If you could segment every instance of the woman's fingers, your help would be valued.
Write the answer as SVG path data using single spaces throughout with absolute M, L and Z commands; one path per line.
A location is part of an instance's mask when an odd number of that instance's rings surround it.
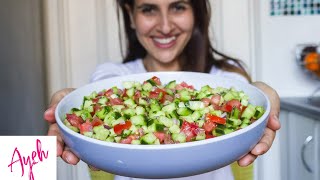
M 273 142 L 275 138 L 276 132 L 268 128 L 266 128 L 264 134 L 262 138 L 259 142 L 251 151 L 252 154 L 257 156 L 261 155 L 265 153 L 270 149 Z
M 57 105 L 61 100 L 61 99 L 74 90 L 74 88 L 67 88 L 62 90 L 61 90 L 55 93 L 54 94 L 51 99 L 51 101 L 49 105 L 49 108 L 45 111 L 44 115 L 44 119 L 48 121 L 50 123 L 54 123 L 56 122 L 54 113 Z
M 257 157 L 257 156 L 250 153 L 249 153 L 243 157 L 239 160 L 238 161 L 238 165 L 244 167 L 245 167 L 253 163 Z
M 57 138 L 57 156 L 61 156 L 62 159 L 66 162 L 74 165 L 78 163 L 79 162 L 79 158 L 72 153 L 69 148 L 65 146 L 63 141 L 58 127 L 56 123 L 51 125 L 50 125 L 48 133 L 49 136 L 56 136 Z
M 59 128 L 58 127 L 56 123 L 51 125 L 50 126 L 48 132 L 48 136 L 56 136 L 57 138 L 57 156 L 61 156 L 63 152 L 64 147 L 64 143 L 60 134 Z
M 72 153 L 72 152 L 69 148 L 65 146 L 64 150 L 61 157 L 65 162 L 73 165 L 76 165 L 80 160 L 76 155 Z

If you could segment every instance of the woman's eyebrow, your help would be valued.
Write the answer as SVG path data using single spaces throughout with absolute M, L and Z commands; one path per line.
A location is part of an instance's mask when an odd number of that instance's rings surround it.
M 157 6 L 157 5 L 149 3 L 143 3 L 139 5 L 138 4 L 137 9 L 140 9 L 146 7 L 156 8 Z
M 180 3 L 185 4 L 190 4 L 190 1 L 188 0 L 179 0 L 175 1 L 169 4 L 171 5 L 180 4 Z

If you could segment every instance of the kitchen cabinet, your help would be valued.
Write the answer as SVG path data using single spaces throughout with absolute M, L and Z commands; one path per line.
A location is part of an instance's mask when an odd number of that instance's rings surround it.
M 296 98 L 292 99 L 288 98 L 281 101 L 281 112 L 280 117 L 282 125 L 281 131 L 279 131 L 280 141 L 280 150 L 281 158 L 280 162 L 281 166 L 281 179 L 286 180 L 299 180 L 303 179 L 310 180 L 319 180 L 320 178 L 320 116 L 320 108 L 318 107 L 312 109 L 314 106 L 308 104 L 307 101 L 301 98 Z M 300 107 L 304 105 L 304 107 Z

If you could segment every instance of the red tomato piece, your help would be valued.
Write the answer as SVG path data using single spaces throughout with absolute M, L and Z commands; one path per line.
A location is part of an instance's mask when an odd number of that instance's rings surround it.
M 105 92 L 105 96 L 110 97 L 113 93 L 114 95 L 113 90 L 112 88 L 111 88 Z
M 79 128 L 79 127 L 83 122 L 84 124 L 84 120 L 80 117 L 74 114 L 66 114 L 66 118 L 71 125 L 75 127 Z
M 234 99 L 229 101 L 224 105 L 226 106 L 226 110 L 227 112 L 231 112 L 234 107 L 240 110 L 241 110 L 241 104 L 239 100 Z
M 120 135 L 121 134 L 123 130 L 128 129 L 130 128 L 132 124 L 131 121 L 124 121 L 126 122 L 122 124 L 118 124 L 114 126 L 114 132 L 118 135 Z
M 192 89 L 193 91 L 194 87 L 191 85 L 189 85 L 185 82 L 182 82 L 180 85 L 184 88 Z
M 209 106 L 210 102 L 210 99 L 208 98 L 202 98 L 201 100 L 204 104 L 205 107 Z
M 212 96 L 211 99 L 211 104 L 218 105 L 220 104 L 221 96 L 222 95 L 216 94 Z
M 154 75 L 151 79 L 158 85 L 161 85 L 161 82 L 159 78 L 155 76 Z
M 186 139 L 187 141 L 191 141 L 197 134 L 199 132 L 198 127 L 199 129 L 198 125 L 197 125 L 194 123 L 190 123 L 186 121 L 185 120 L 182 124 L 181 128 L 181 132 L 182 132 L 186 135 Z
M 216 123 L 209 120 L 210 121 L 206 121 L 203 125 L 203 129 L 206 131 L 204 132 L 212 132 L 212 130 L 216 128 L 217 124 Z
M 110 102 L 112 106 L 115 105 L 123 105 L 123 101 L 119 98 L 109 98 L 110 100 Z
M 163 132 L 153 132 L 153 133 L 159 140 L 161 144 L 164 140 L 165 138 L 165 133 Z
M 218 116 L 213 115 L 209 113 L 207 113 L 205 118 L 207 122 L 208 121 L 209 121 L 220 124 L 224 124 L 222 125 L 226 124 L 226 119 L 224 118 L 222 118 Z
M 92 122 L 91 123 L 93 127 L 102 125 L 103 124 L 104 124 L 102 120 L 101 121 L 98 117 L 94 117 Z
M 92 132 L 93 131 L 93 127 L 91 123 L 88 121 L 80 125 L 79 130 L 80 128 L 80 133 L 83 134 L 86 132 Z

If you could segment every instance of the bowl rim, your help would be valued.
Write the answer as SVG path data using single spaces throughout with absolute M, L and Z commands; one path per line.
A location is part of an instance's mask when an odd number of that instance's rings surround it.
M 127 149 L 152 150 L 178 149 L 188 147 L 199 146 L 216 142 L 222 141 L 247 132 L 259 125 L 265 121 L 268 121 L 268 117 L 270 113 L 271 109 L 270 100 L 264 92 L 258 88 L 248 83 L 242 82 L 244 81 L 237 80 L 237 82 L 245 86 L 249 86 L 254 89 L 262 95 L 266 101 L 266 109 L 264 114 L 252 124 L 242 129 L 240 129 L 229 134 L 224 135 L 213 138 L 196 141 L 174 144 L 149 145 L 144 145 L 124 144 L 112 142 L 103 141 L 88 137 L 73 131 L 67 127 L 59 117 L 59 110 L 63 103 L 71 97 L 77 90 L 73 91 L 65 96 L 57 105 L 55 111 L 55 116 L 59 129 L 64 131 L 70 135 L 74 136 L 76 138 L 81 139 L 88 142 L 100 145 L 114 148 Z M 122 79 L 126 77 L 134 76 L 149 75 L 154 76 L 161 75 L 161 76 L 185 74 L 199 74 L 205 76 L 214 76 L 220 79 L 227 79 L 235 81 L 235 79 L 230 78 L 222 76 L 205 73 L 195 72 L 169 71 L 171 72 L 162 71 L 164 72 L 155 72 L 139 73 L 121 76 L 117 76 L 106 79 L 96 81 L 92 83 L 87 84 L 76 89 L 82 89 L 87 88 L 90 86 L 95 86 L 95 85 L 112 78 L 117 78 Z

